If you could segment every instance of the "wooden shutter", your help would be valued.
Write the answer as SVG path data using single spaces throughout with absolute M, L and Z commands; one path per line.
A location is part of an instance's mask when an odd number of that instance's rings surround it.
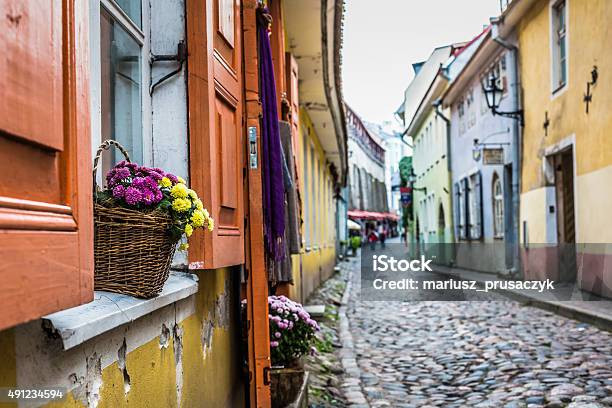
M 461 217 L 461 191 L 459 182 L 453 183 L 453 191 L 454 205 L 453 211 L 454 219 L 455 235 L 458 239 L 462 239 L 462 233 L 461 228 L 462 230 Z
M 290 53 L 286 53 L 286 65 L 287 69 L 286 71 L 287 97 L 290 107 L 293 151 L 296 156 L 296 166 L 302 169 L 301 160 L 298 160 L 298 140 L 299 130 L 299 96 L 298 69 L 298 65 L 296 60 Z
M 274 69 L 274 74 L 276 86 L 277 102 L 277 110 L 280 120 L 282 111 L 281 106 L 282 99 L 287 93 L 287 88 L 285 72 L 285 39 L 283 25 L 283 17 L 281 0 L 269 0 L 267 4 L 272 21 L 270 40 L 271 51 Z
M 200 195 L 215 220 L 215 229 L 212 233 L 199 231 L 194 237 L 190 250 L 190 268 L 216 268 L 244 263 L 244 215 L 243 206 L 244 130 L 242 114 L 244 100 L 242 67 L 240 2 L 236 0 L 187 0 L 186 7 L 188 54 L 188 83 L 190 162 L 191 185 Z
M 461 180 L 461 185 L 463 208 L 462 212 L 464 216 L 464 220 L 463 224 L 461 228 L 461 232 L 460 239 L 469 239 L 469 227 L 470 223 L 469 198 L 469 181 L 467 177 Z
M 86 302 L 93 298 L 93 251 L 92 202 L 88 67 L 88 17 L 86 3 L 81 1 L 5 0 L 0 3 L 0 48 L 2 52 L 0 59 L 0 175 L 0 306 L 0 330 L 50 313 Z

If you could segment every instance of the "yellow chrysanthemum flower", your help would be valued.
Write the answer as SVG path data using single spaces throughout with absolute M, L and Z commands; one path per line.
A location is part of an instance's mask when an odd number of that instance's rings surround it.
M 197 227 L 202 227 L 206 221 L 206 217 L 204 216 L 203 212 L 199 210 L 195 210 L 192 215 L 191 220 L 194 226 Z
M 190 237 L 192 235 L 193 231 L 193 226 L 187 223 L 184 230 L 187 237 Z
M 181 251 L 185 251 L 189 248 L 189 244 L 187 243 L 181 243 L 178 248 L 180 252 Z
M 194 201 L 196 209 L 200 211 L 206 211 L 203 207 L 203 205 L 202 201 L 198 198 L 197 197 Z M 206 213 L 205 216 L 206 218 Z
M 181 183 L 186 184 L 186 183 L 185 179 L 179 176 L 177 176 L 177 179 L 179 183 Z
M 172 203 L 172 207 L 174 211 L 179 212 L 183 212 L 188 211 L 191 207 L 191 201 L 185 198 L 176 198 Z
M 194 201 L 198 199 L 198 195 L 197 194 L 194 190 L 190 189 L 188 189 L 188 196 Z
M 212 218 L 208 218 L 207 222 L 208 226 L 208 230 L 211 231 L 213 231 L 214 227 L 214 220 Z
M 201 209 L 201 210 L 203 214 L 206 219 L 210 218 L 209 211 L 208 213 L 207 209 Z
M 159 182 L 159 184 L 161 187 L 168 188 L 172 186 L 172 183 L 170 179 L 166 177 L 163 177 Z
M 187 198 L 188 194 L 188 190 L 186 185 L 182 183 L 178 183 L 171 188 L 170 193 L 173 198 L 180 198 L 184 199 Z

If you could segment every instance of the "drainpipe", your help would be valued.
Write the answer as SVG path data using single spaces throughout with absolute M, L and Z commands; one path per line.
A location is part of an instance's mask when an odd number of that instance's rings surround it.
M 520 249 L 519 228 L 520 222 L 519 218 L 520 214 L 520 186 L 521 182 L 520 178 L 521 158 L 521 130 L 522 125 L 520 120 L 515 119 L 513 129 L 513 150 L 512 155 L 513 159 L 512 172 L 512 199 L 513 221 L 513 237 L 515 245 L 514 250 L 514 264 L 511 273 L 521 277 Z M 518 111 L 521 107 L 520 98 L 518 48 L 499 35 L 499 25 L 502 21 L 498 18 L 493 18 L 491 21 L 491 33 L 492 39 L 510 52 L 512 57 L 513 69 L 513 96 L 514 104 L 513 111 Z
M 442 99 L 437 99 L 431 104 L 435 109 L 436 118 L 437 117 L 441 118 L 445 123 L 446 127 L 447 159 L 447 165 L 449 184 L 450 191 L 448 193 L 450 197 L 450 208 L 447 210 L 451 220 L 454 209 L 454 199 L 453 194 L 451 173 L 452 169 L 451 161 L 452 157 L 451 150 L 451 122 L 450 118 L 446 117 L 440 109 L 442 103 Z M 451 258 L 449 262 L 452 266 L 454 263 L 455 256 L 454 239 L 451 239 L 450 245 L 452 246 L 451 253 Z M 450 229 L 452 235 L 454 231 L 454 227 Z

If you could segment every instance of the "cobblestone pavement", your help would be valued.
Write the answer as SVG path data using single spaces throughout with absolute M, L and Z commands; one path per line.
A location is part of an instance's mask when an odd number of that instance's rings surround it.
M 351 260 L 350 294 L 346 311 L 348 328 L 341 337 L 349 336 L 348 343 L 344 338 L 343 361 L 346 373 L 342 387 L 350 406 L 395 407 L 549 407 L 591 408 L 612 406 L 612 334 L 582 323 L 500 297 L 498 301 L 460 302 L 401 302 L 391 301 L 375 302 L 359 300 L 358 259 Z
M 310 373 L 308 394 L 309 406 L 313 408 L 342 407 L 348 405 L 340 388 L 344 371 L 340 359 L 340 351 L 341 347 L 338 329 L 339 308 L 349 274 L 347 264 L 343 262 L 339 273 L 336 273 L 312 294 L 306 303 L 319 305 L 326 304 L 324 316 L 315 317 L 321 329 L 316 336 L 315 347 L 318 351 L 305 357 L 305 367 Z

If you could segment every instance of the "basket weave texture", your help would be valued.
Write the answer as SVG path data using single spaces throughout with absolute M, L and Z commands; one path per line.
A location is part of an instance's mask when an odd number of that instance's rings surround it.
M 169 269 L 178 241 L 169 235 L 169 227 L 173 224 L 169 214 L 158 210 L 146 211 L 106 205 L 96 201 L 94 205 L 94 246 L 95 264 L 94 283 L 95 289 L 125 294 L 141 298 L 152 298 L 160 293 L 169 275 Z M 95 176 L 98 163 L 103 150 L 107 150 L 112 146 L 117 147 L 129 161 L 128 153 L 115 141 L 107 140 L 99 148 L 94 161 L 94 187 L 98 189 Z

